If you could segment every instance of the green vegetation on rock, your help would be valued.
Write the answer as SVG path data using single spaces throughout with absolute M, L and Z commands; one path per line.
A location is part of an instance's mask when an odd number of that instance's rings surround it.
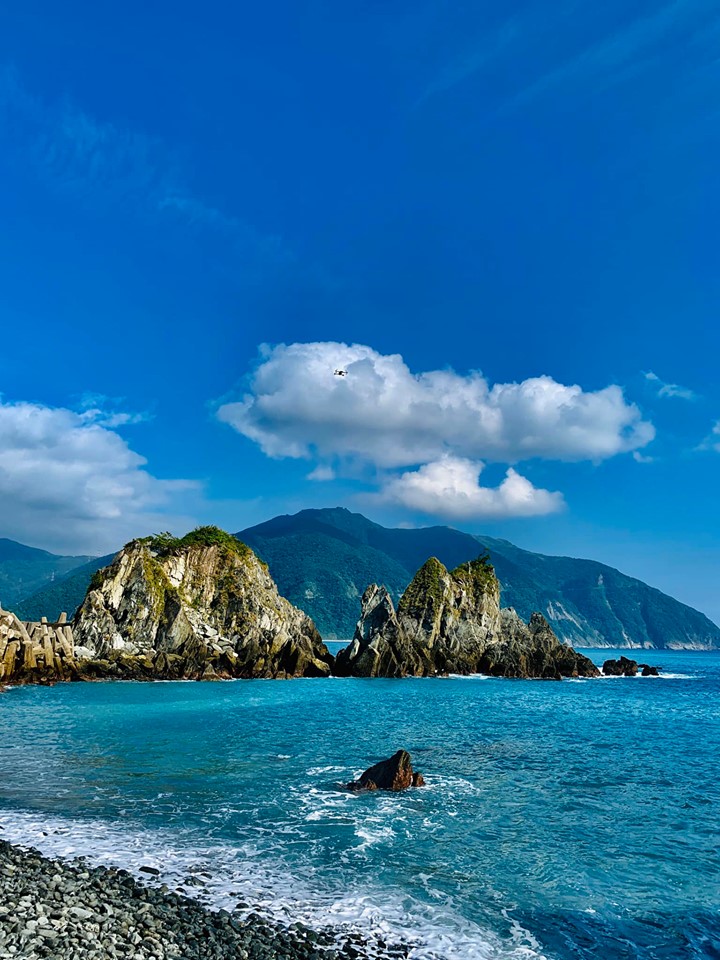
M 177 593 L 176 589 L 171 584 L 161 564 L 154 557 L 146 555 L 143 558 L 143 572 L 152 604 L 152 611 L 155 616 L 160 616 L 165 606 L 167 594 L 171 592 Z
M 179 553 L 186 548 L 218 546 L 243 558 L 249 556 L 251 552 L 250 548 L 236 537 L 213 525 L 197 527 L 182 537 L 176 537 L 168 532 L 164 532 L 143 538 L 139 542 L 147 544 L 152 551 L 160 556 L 166 556 Z
M 483 594 L 489 589 L 495 589 L 499 587 L 494 567 L 490 561 L 489 553 L 487 551 L 474 560 L 463 563 L 456 567 L 451 573 L 452 578 L 467 585 L 475 594 Z
M 418 571 L 404 592 L 398 604 L 398 615 L 406 615 L 420 609 L 436 609 L 443 601 L 445 589 L 443 579 L 448 577 L 448 572 L 445 566 L 435 557 L 430 557 Z

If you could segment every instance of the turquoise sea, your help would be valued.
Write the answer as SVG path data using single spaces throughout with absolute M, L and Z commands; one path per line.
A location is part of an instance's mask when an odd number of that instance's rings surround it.
M 154 867 L 171 888 L 181 886 L 211 904 L 241 909 L 368 936 L 370 956 L 382 956 L 401 942 L 412 958 L 603 958 L 720 958 L 720 654 L 657 652 L 639 657 L 665 666 L 664 677 L 553 682 L 489 679 L 240 681 L 215 683 L 104 683 L 15 688 L 0 695 L 0 836 L 60 856 L 85 855 L 99 863 Z M 408 749 L 429 785 L 401 795 L 349 794 L 337 786 L 401 747 Z M 611 652 L 591 651 L 597 661 Z

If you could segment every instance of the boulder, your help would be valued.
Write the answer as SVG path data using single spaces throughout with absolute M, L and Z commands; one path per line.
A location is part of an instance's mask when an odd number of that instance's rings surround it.
M 641 676 L 645 677 L 650 676 L 659 676 L 661 668 L 659 667 L 647 664 L 638 664 L 639 668 L 641 671 Z
M 367 769 L 358 779 L 347 784 L 347 789 L 352 791 L 369 790 L 383 790 L 397 792 L 404 790 L 412 786 L 417 788 L 426 784 L 421 773 L 413 771 L 410 754 L 404 750 L 399 750 L 393 756 L 374 765 Z
M 637 661 L 622 656 L 618 659 L 612 659 L 606 660 L 603 664 L 602 671 L 605 676 L 636 676 L 639 668 Z

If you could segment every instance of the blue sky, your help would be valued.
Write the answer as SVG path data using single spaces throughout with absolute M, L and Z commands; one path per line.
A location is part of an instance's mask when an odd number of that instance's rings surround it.
M 25 3 L 0 11 L 0 313 L 3 331 L 0 419 L 0 534 L 61 552 L 106 552 L 135 534 L 214 521 L 232 530 L 307 506 L 347 505 L 387 524 L 444 523 L 509 539 L 530 549 L 600 558 L 720 618 L 717 487 L 720 475 L 718 184 L 720 10 L 711 2 L 494 4 L 273 2 L 262 4 Z

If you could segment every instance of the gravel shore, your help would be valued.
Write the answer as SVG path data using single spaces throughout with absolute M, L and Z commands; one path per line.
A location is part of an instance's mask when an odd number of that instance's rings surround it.
M 24 850 L 0 840 L 0 958 L 51 958 L 57 960 L 104 960 L 111 957 L 126 960 L 231 960 L 356 960 L 370 956 L 362 942 L 343 942 L 339 947 L 328 933 L 317 933 L 298 924 L 286 929 L 269 923 L 257 915 L 237 915 L 223 911 L 210 911 L 198 903 L 165 888 L 142 885 L 126 871 L 90 866 L 81 859 L 68 863 L 47 859 L 34 850 Z M 386 956 L 407 956 L 391 950 Z

